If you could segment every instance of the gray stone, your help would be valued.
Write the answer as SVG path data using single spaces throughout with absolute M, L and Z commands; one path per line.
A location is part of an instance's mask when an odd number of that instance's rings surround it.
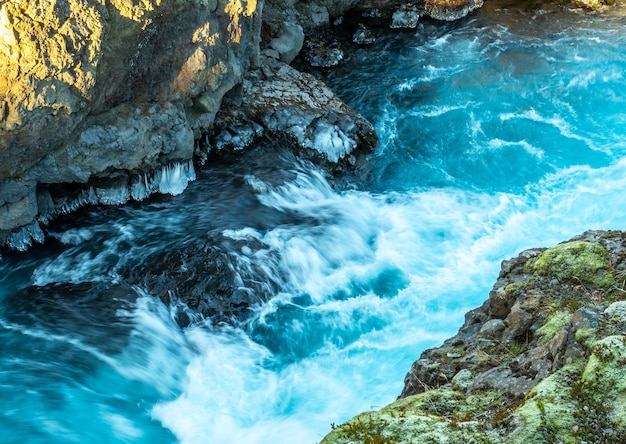
M 304 41 L 304 34 L 303 29 L 299 24 L 285 22 L 282 27 L 277 37 L 271 40 L 270 47 L 278 52 L 280 60 L 288 64 L 296 57 L 302 48 Z
M 501 319 L 491 319 L 483 324 L 478 334 L 479 337 L 498 339 L 502 336 L 502 332 L 506 329 L 505 324 Z
M 0 47 L 0 169 L 0 204 L 2 208 L 2 230 L 16 228 L 41 216 L 35 193 L 22 191 L 20 183 L 48 184 L 87 181 L 117 170 L 153 170 L 175 161 L 189 161 L 193 155 L 194 139 L 212 124 L 225 94 L 239 83 L 250 64 L 258 62 L 262 3 L 253 0 L 174 2 L 147 0 L 140 2 L 103 2 L 96 0 L 52 0 L 41 4 L 25 1 L 6 2 L 0 6 L 0 19 L 6 28 Z
M 367 45 L 372 44 L 376 41 L 376 37 L 373 31 L 362 24 L 360 24 L 352 39 L 354 43 L 362 45 Z
M 605 309 L 604 314 L 611 322 L 618 323 L 622 323 L 626 326 L 626 301 L 617 301 L 610 305 Z
M 228 130 L 220 130 L 214 139 L 216 147 L 231 146 L 236 149 L 241 149 L 254 140 L 253 136 L 266 132 L 286 136 L 295 142 L 303 153 L 315 158 L 335 163 L 345 161 L 357 148 L 369 152 L 376 140 L 374 129 L 368 121 L 338 98 L 325 84 L 309 74 L 301 73 L 288 65 L 277 61 L 272 67 L 264 66 L 270 75 L 251 72 L 243 81 L 242 106 L 235 109 L 225 107 L 218 117 L 218 122 L 259 122 L 264 129 L 242 125 L 238 131 L 233 132 L 233 125 L 220 125 Z
M 37 214 L 37 199 L 34 189 L 32 192 L 15 202 L 10 202 L 6 203 L 0 207 L 0 231 L 7 231 L 15 228 L 24 226 L 32 222 Z
M 517 338 L 521 338 L 527 334 L 532 324 L 532 315 L 526 311 L 520 308 L 514 307 L 505 320 L 506 328 L 503 333 L 502 337 L 505 342 L 513 340 Z
M 452 379 L 452 385 L 455 390 L 465 391 L 471 386 L 473 381 L 473 377 L 472 372 L 468 369 L 461 369 Z

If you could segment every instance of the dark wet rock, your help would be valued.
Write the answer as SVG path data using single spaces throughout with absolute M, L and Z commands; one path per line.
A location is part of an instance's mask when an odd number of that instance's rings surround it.
M 242 150 L 262 135 L 271 135 L 275 137 L 285 137 L 291 140 L 295 146 L 295 151 L 305 157 L 323 165 L 328 165 L 331 171 L 355 165 L 359 156 L 371 151 L 377 140 L 373 126 L 363 117 L 344 103 L 323 83 L 311 75 L 300 72 L 273 57 L 267 55 L 260 69 L 249 72 L 244 80 L 240 97 L 236 104 L 225 104 L 216 119 L 217 129 L 209 135 L 203 151 L 208 152 L 223 149 Z
M 353 13 L 360 17 L 368 23 L 393 28 L 415 28 L 420 18 L 424 16 L 443 21 L 453 21 L 464 17 L 483 6 L 483 0 L 419 0 L 415 1 L 397 0 L 390 1 L 378 0 L 362 0 L 354 9 Z
M 236 0 L 227 4 L 209 0 L 179 2 L 141 1 L 51 0 L 40 4 L 27 1 L 3 2 L 0 6 L 0 21 L 3 34 L 0 51 L 0 245 L 8 238 L 10 244 L 26 248 L 36 224 L 48 215 L 39 207 L 38 188 L 43 184 L 84 183 L 93 178 L 109 176 L 111 172 L 150 172 L 174 162 L 191 160 L 195 138 L 212 123 L 223 96 L 239 82 L 247 69 L 258 57 L 262 2 Z M 12 233 L 22 227 L 23 232 L 11 240 Z
M 390 27 L 395 29 L 400 28 L 416 28 L 421 14 L 420 10 L 416 6 L 412 5 L 402 5 L 399 9 L 395 10 L 392 15 Z
M 481 337 L 496 339 L 496 340 L 501 338 L 502 334 L 506 327 L 504 322 L 500 319 L 491 319 L 483 324 L 480 329 L 477 335 Z
M 376 36 L 373 30 L 370 29 L 363 24 L 359 24 L 357 31 L 353 34 L 352 41 L 360 45 L 366 45 L 373 44 L 376 40 Z
M 344 53 L 336 41 L 332 41 L 328 42 L 321 39 L 310 39 L 306 41 L 304 56 L 307 62 L 314 67 L 321 67 L 326 68 L 338 65 L 344 59 Z
M 300 25 L 294 23 L 284 22 L 277 36 L 271 40 L 269 46 L 273 49 L 278 52 L 281 61 L 288 64 L 291 63 L 301 50 L 304 42 L 304 31 Z
M 139 295 L 130 285 L 122 283 L 100 282 L 84 282 L 80 283 L 53 283 L 43 286 L 30 286 L 9 297 L 6 301 L 3 317 L 12 328 L 21 329 L 23 325 L 35 336 L 43 332 L 52 339 L 56 336 L 58 342 L 63 342 L 64 338 L 78 338 L 80 342 L 79 347 L 90 347 L 108 355 L 120 353 L 126 347 L 133 324 L 130 314 Z M 102 331 L 106 331 L 106 341 L 102 340 Z
M 483 6 L 483 0 L 424 0 L 424 11 L 429 17 L 440 20 L 449 21 L 457 20 L 467 15 L 477 9 Z
M 268 247 L 257 241 L 238 241 L 222 237 L 211 237 L 204 241 L 191 241 L 166 251 L 147 256 L 143 262 L 120 271 L 126 280 L 145 289 L 148 294 L 158 297 L 176 311 L 175 317 L 180 326 L 185 326 L 204 318 L 216 323 L 224 322 L 236 324 L 249 317 L 254 306 L 268 300 L 276 291 L 275 283 L 270 279 L 258 279 L 263 273 L 242 259 L 242 255 L 233 252 L 246 251 L 253 255 L 255 251 Z

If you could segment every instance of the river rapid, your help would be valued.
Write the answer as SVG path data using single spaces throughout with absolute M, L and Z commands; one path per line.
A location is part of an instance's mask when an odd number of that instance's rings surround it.
M 375 125 L 381 142 L 361 172 L 344 191 L 333 189 L 323 171 L 267 141 L 237 161 L 214 161 L 195 171 L 196 178 L 182 194 L 162 196 L 118 207 L 86 208 L 49 226 L 47 242 L 24 253 L 5 253 L 0 272 L 0 443 L 316 443 L 332 427 L 363 411 L 388 405 L 401 393 L 404 376 L 421 351 L 456 333 L 466 311 L 483 303 L 498 274 L 501 261 L 527 248 L 554 245 L 588 229 L 626 229 L 626 17 L 587 13 L 524 13 L 484 10 L 451 24 L 423 20 L 415 30 L 392 33 L 350 54 L 343 65 L 322 75 L 336 92 Z M 209 236 L 233 241 L 232 258 L 242 282 L 266 283 L 272 299 L 255 306 L 249 319 L 231 324 L 199 320 L 182 329 L 175 323 L 174 310 L 139 287 L 126 284 L 119 271 L 159 251 L 165 251 Z

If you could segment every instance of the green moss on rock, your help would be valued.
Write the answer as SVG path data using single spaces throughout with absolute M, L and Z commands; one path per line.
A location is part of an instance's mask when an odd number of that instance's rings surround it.
M 601 245 L 585 241 L 572 241 L 555 246 L 546 250 L 538 257 L 528 262 L 527 266 L 529 270 L 543 276 L 556 278 L 561 282 L 569 282 L 581 284 L 589 284 L 606 289 L 615 284 L 611 274 L 607 272 L 609 268 L 608 253 Z
M 520 426 L 515 432 L 510 442 L 514 444 L 541 444 L 549 442 L 568 442 L 572 428 L 575 424 L 575 419 L 572 414 L 571 399 L 570 393 L 573 382 L 582 371 L 582 366 L 579 362 L 563 368 L 546 378 L 533 388 L 527 396 L 525 401 L 517 410 L 515 415 L 520 421 Z
M 575 333 L 575 340 L 579 343 L 586 348 L 591 348 L 592 342 L 597 339 L 597 333 L 598 333 L 596 328 L 587 328 L 583 329 L 578 329 Z
M 560 331 L 571 321 L 572 315 L 569 311 L 561 310 L 552 314 L 544 324 L 544 325 L 535 332 L 535 337 L 540 339 L 541 344 L 545 344 L 555 337 L 558 332 Z
M 500 278 L 490 299 L 505 296 L 532 315 L 532 325 L 538 327 L 532 338 L 515 336 L 511 341 L 497 341 L 480 333 L 487 322 L 502 321 L 500 306 L 493 303 L 485 304 L 467 321 L 464 329 L 448 343 L 462 348 L 443 346 L 427 353 L 418 381 L 427 380 L 429 371 L 445 370 L 446 385 L 400 399 L 379 411 L 362 414 L 333 430 L 321 443 L 325 444 L 372 443 L 489 443 L 493 444 L 594 443 L 626 443 L 626 303 L 623 299 L 626 276 L 626 268 L 626 235 L 609 232 L 586 233 L 588 241 L 576 240 L 548 249 L 515 267 L 509 267 Z M 511 330 L 511 318 L 507 318 L 505 328 Z M 474 327 L 479 320 L 483 326 Z
M 322 444 L 374 443 L 452 443 L 466 444 L 471 443 L 487 443 L 492 442 L 484 431 L 485 422 L 495 417 L 503 403 L 503 396 L 497 392 L 489 391 L 466 396 L 456 391 L 447 389 L 437 389 L 398 400 L 379 411 L 360 414 L 343 425 L 334 428 L 332 432 L 323 439 Z

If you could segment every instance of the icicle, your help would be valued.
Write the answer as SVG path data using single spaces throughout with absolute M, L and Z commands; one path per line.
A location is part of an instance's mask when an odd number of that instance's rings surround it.
M 33 242 L 43 243 L 44 239 L 44 234 L 37 220 L 31 224 L 20 228 L 19 230 L 12 233 L 6 238 L 6 243 L 9 247 L 19 251 L 25 251 L 32 246 Z
M 95 190 L 96 192 L 98 202 L 105 205 L 120 205 L 126 203 L 130 198 L 130 191 L 128 186 L 126 185 L 121 187 L 105 188 L 100 188 Z
M 85 206 L 101 204 L 108 205 L 119 205 L 128 202 L 131 198 L 137 201 L 143 200 L 157 192 L 174 195 L 181 194 L 186 188 L 189 182 L 196 180 L 196 175 L 192 160 L 187 162 L 171 164 L 154 173 L 145 173 L 130 184 L 116 187 L 95 189 L 91 187 L 81 190 L 76 198 L 63 198 L 56 202 L 54 211 L 39 216 L 37 221 L 10 234 L 4 243 L 10 248 L 25 252 L 32 245 L 33 241 L 43 242 L 45 237 L 41 228 L 40 223 L 45 225 L 57 215 L 71 213 Z
M 195 171 L 193 166 L 193 162 L 191 160 L 185 164 L 177 163 L 169 166 L 163 167 L 161 171 L 155 176 L 155 181 L 158 182 L 158 191 L 161 193 L 175 195 L 181 194 L 186 188 L 189 182 L 196 179 Z
M 137 179 L 137 181 L 132 183 L 130 187 L 130 192 L 131 196 L 134 200 L 139 201 L 144 200 L 156 191 L 156 187 L 154 186 L 154 182 L 150 179 L 148 174 L 145 173 Z

